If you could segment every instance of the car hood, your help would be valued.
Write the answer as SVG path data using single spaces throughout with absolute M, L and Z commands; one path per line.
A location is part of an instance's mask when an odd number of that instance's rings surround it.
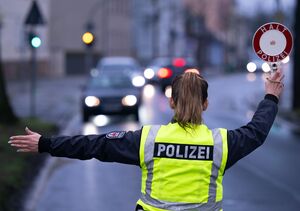
M 128 95 L 134 95 L 138 97 L 140 94 L 141 90 L 137 89 L 109 89 L 105 88 L 107 89 L 94 89 L 90 90 L 88 89 L 83 92 L 83 95 L 86 96 L 90 96 L 107 97 L 122 97 Z

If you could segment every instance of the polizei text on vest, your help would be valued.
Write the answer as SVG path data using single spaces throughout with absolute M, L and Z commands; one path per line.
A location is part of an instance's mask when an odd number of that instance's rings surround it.
M 154 157 L 169 158 L 181 159 L 198 160 L 212 160 L 213 158 L 213 146 L 199 145 L 178 144 L 162 143 L 155 143 L 154 150 Z

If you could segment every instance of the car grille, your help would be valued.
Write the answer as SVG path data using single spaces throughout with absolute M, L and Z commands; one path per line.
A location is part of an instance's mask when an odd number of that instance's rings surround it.
M 104 105 L 118 104 L 122 104 L 121 103 L 122 98 L 117 98 L 113 97 L 115 98 L 109 97 L 105 98 L 100 98 L 101 100 L 101 104 Z

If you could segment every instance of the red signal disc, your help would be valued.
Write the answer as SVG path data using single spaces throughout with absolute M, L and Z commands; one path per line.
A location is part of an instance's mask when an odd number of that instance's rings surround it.
M 292 50 L 293 42 L 292 34 L 287 27 L 279 23 L 274 22 L 270 22 L 263 25 L 255 32 L 252 42 L 255 53 L 263 60 L 267 62 L 277 62 L 282 60 L 288 56 Z

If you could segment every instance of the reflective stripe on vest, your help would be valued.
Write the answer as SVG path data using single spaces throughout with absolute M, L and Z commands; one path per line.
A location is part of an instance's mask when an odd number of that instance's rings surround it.
M 226 132 L 223 128 L 223 136 L 220 129 L 215 129 L 211 131 L 212 135 L 213 143 L 212 168 L 211 166 L 210 180 L 208 188 L 208 198 L 207 202 L 196 203 L 192 203 L 173 201 L 168 201 L 155 198 L 152 197 L 152 185 L 153 175 L 154 159 L 153 159 L 155 147 L 155 140 L 159 131 L 161 127 L 160 125 L 156 125 L 152 126 L 144 126 L 142 134 L 141 146 L 140 153 L 140 158 L 144 160 L 141 161 L 142 173 L 142 194 L 140 199 L 137 203 L 148 209 L 157 211 L 166 210 L 222 210 L 222 186 L 218 188 L 221 193 L 221 197 L 217 197 L 217 189 L 218 191 L 217 182 L 221 184 L 227 157 L 227 141 Z M 176 150 L 178 151 L 186 148 L 180 146 L 175 144 L 177 148 Z M 177 160 L 180 154 L 180 158 L 185 156 L 179 153 L 178 154 Z M 223 148 L 226 150 L 224 155 Z M 225 144 L 222 140 L 226 140 Z M 200 153 L 200 148 L 199 147 L 198 152 Z M 204 156 L 199 156 L 200 154 L 198 156 L 198 158 Z

